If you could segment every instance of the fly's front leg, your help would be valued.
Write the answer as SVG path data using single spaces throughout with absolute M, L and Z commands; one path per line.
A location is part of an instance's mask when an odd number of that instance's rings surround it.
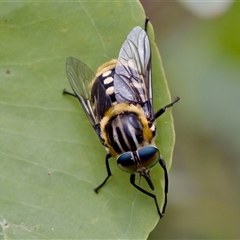
M 135 184 L 135 174 L 131 174 L 130 177 L 130 183 L 136 188 L 143 193 L 153 198 L 154 199 L 158 214 L 159 214 L 159 215 L 161 219 L 164 215 L 164 212 L 161 212 L 158 204 L 156 195 L 153 194 L 147 191 L 139 186 Z
M 99 186 L 94 189 L 95 193 L 98 193 L 99 189 L 107 182 L 108 178 L 112 175 L 109 164 L 109 158 L 111 158 L 111 154 L 107 154 L 106 157 L 105 161 L 107 173 L 107 177 L 106 178 Z
M 167 201 L 168 185 L 169 185 L 168 182 L 168 174 L 166 166 L 164 159 L 160 158 L 159 160 L 159 164 L 160 164 L 164 171 L 164 181 L 165 181 L 164 185 L 165 183 L 164 188 L 164 204 L 162 210 L 162 214 L 166 213 L 165 212 L 165 210 L 167 205 Z

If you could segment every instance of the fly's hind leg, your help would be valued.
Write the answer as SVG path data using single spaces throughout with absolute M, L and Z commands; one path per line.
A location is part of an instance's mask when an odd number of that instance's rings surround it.
M 145 32 L 147 32 L 147 26 L 150 19 L 148 18 L 150 17 L 146 17 L 145 22 L 145 28 L 144 26 Z
M 73 93 L 69 92 L 65 89 L 63 89 L 62 94 L 65 95 L 65 94 L 68 95 L 72 96 L 76 98 L 78 97 Z
M 173 102 L 172 102 L 169 104 L 168 104 L 164 107 L 159 110 L 155 113 L 155 119 L 156 119 L 163 114 L 166 110 L 166 109 L 171 107 L 180 100 L 180 97 L 176 97 Z

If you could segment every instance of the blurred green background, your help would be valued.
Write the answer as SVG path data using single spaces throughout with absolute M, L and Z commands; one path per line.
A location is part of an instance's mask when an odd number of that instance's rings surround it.
M 240 221 L 240 138 L 239 130 L 240 118 L 239 104 L 240 88 L 240 2 L 202 2 L 198 3 L 188 2 L 183 3 L 179 2 L 161 1 L 152 2 L 142 1 L 143 6 L 153 25 L 157 44 L 159 48 L 172 97 L 180 96 L 181 100 L 173 109 L 176 134 L 176 144 L 173 159 L 173 163 L 170 173 L 170 184 L 169 203 L 165 217 L 159 223 L 157 227 L 148 238 L 150 239 L 240 239 L 239 225 Z

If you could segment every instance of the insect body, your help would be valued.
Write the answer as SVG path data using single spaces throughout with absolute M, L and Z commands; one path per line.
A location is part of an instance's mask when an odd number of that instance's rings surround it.
M 167 203 L 168 181 L 168 176 L 165 161 L 161 158 L 160 153 L 154 142 L 154 137 L 156 132 L 155 119 L 165 112 L 166 108 L 170 107 L 181 98 L 176 98 L 173 102 L 167 105 L 154 114 L 152 99 L 151 64 L 151 53 L 149 40 L 146 31 L 147 22 L 146 20 L 145 30 L 138 26 L 133 28 L 127 37 L 122 46 L 117 60 L 112 60 L 102 65 L 98 70 L 96 75 L 83 63 L 77 59 L 72 57 L 67 58 L 66 69 L 68 79 L 74 93 L 67 92 L 65 89 L 62 93 L 71 95 L 77 98 L 80 102 L 90 122 L 97 134 L 101 142 L 106 148 L 108 152 L 105 159 L 107 172 L 107 178 L 95 190 L 96 193 L 106 182 L 112 174 L 109 165 L 109 158 L 113 156 L 117 158 L 117 165 L 124 171 L 130 173 L 130 183 L 136 188 L 145 194 L 153 198 L 159 214 L 161 218 L 164 214 Z M 137 173 L 146 180 L 151 189 L 155 190 L 150 175 L 150 169 L 159 162 L 164 171 L 165 181 L 165 201 L 161 211 L 158 205 L 157 199 L 155 195 L 145 190 L 135 183 L 135 173 Z

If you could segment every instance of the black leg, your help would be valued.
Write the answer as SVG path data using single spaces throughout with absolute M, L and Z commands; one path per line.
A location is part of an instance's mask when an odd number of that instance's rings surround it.
M 147 191 L 135 184 L 135 174 L 131 174 L 130 177 L 130 183 L 136 188 L 143 193 L 153 198 L 154 199 L 157 210 L 160 217 L 161 219 L 164 215 L 164 213 L 161 213 L 161 212 L 159 208 L 156 195 L 153 194 Z
M 180 100 L 180 97 L 176 97 L 174 100 L 174 101 L 169 104 L 168 104 L 164 107 L 159 110 L 155 113 L 155 119 L 156 119 L 164 113 L 167 108 L 171 107 L 177 102 Z
M 73 93 L 69 92 L 65 89 L 63 89 L 62 94 L 64 94 L 72 96 L 76 98 L 78 97 Z
M 150 19 L 147 17 L 146 16 L 145 23 L 145 32 L 147 32 L 147 26 Z
M 162 214 L 164 215 L 167 204 L 167 200 L 168 186 L 168 174 L 166 166 L 164 159 L 160 158 L 159 163 L 163 169 L 164 171 L 164 178 L 165 182 L 164 189 L 164 204 L 162 210 Z
M 97 193 L 98 193 L 99 189 L 107 182 L 108 178 L 112 175 L 109 164 L 109 161 L 108 161 L 111 156 L 112 155 L 108 154 L 106 156 L 105 162 L 107 171 L 107 175 L 108 174 L 106 178 L 102 183 L 103 184 L 101 184 L 93 190 Z

